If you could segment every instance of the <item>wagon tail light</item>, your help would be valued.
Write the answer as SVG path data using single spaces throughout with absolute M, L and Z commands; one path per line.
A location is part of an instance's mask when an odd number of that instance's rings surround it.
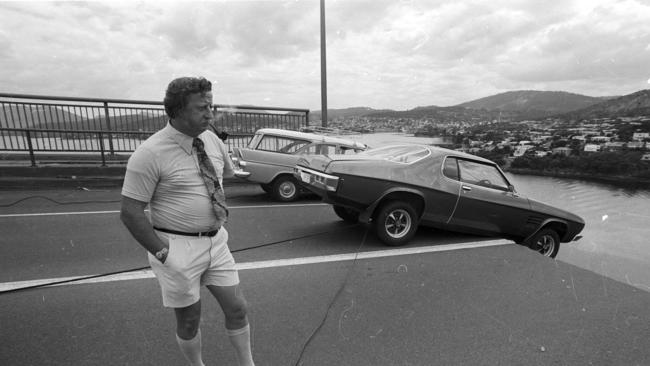
M 243 167 L 244 168 L 245 168 L 247 164 L 241 157 L 233 156 L 231 159 L 233 163 L 234 173 L 236 177 L 241 178 L 248 178 L 251 174 L 250 172 L 244 171 Z
M 247 164 L 246 161 L 245 161 L 239 157 L 232 157 L 233 165 L 234 163 L 235 168 L 241 168 L 246 167 Z
M 304 183 L 312 185 L 315 187 L 329 191 L 334 192 L 338 189 L 339 177 L 331 175 L 322 172 L 299 166 L 294 169 L 294 174 Z

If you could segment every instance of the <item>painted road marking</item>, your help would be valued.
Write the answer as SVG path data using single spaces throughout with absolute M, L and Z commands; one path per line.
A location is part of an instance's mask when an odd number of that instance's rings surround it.
M 103 214 L 113 214 L 120 213 L 120 210 L 113 210 L 109 211 L 94 211 L 72 212 L 63 212 L 41 213 L 17 214 L 4 214 L 0 215 L 0 218 L 27 217 L 50 216 L 75 215 Z M 315 204 L 287 204 L 265 205 L 239 206 L 229 206 L 228 209 L 248 209 L 271 208 L 298 207 L 323 206 L 329 206 L 328 204 L 322 203 L 317 203 Z
M 345 261 L 367 259 L 438 252 L 506 245 L 514 244 L 513 242 L 505 240 L 485 240 L 487 241 L 470 242 L 464 243 L 408 248 L 394 249 L 366 252 L 307 257 L 283 259 L 249 262 L 243 262 L 235 265 L 238 270 L 249 270 L 280 267 Z M 143 270 L 77 281 L 53 286 L 61 286 L 65 285 L 109 282 L 153 278 L 154 276 L 151 269 Z M 86 276 L 63 277 L 23 281 L 0 283 L 0 292 L 12 290 L 27 287 L 43 285 L 48 283 L 73 280 L 90 276 L 92 275 Z

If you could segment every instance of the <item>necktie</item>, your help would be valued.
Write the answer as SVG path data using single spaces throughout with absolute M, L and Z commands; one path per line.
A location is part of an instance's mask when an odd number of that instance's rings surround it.
M 228 210 L 226 205 L 224 192 L 218 179 L 214 166 L 204 150 L 204 145 L 202 140 L 198 138 L 194 138 L 193 143 L 193 147 L 196 149 L 198 160 L 201 175 L 208 191 L 211 201 L 219 226 L 222 226 L 226 221 L 228 214 Z

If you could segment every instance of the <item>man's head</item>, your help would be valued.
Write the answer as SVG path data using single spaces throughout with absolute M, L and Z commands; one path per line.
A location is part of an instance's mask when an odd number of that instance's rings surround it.
M 172 125 L 180 131 L 190 136 L 195 137 L 207 129 L 213 117 L 212 112 L 212 101 L 211 82 L 202 77 L 182 77 L 174 80 L 168 85 L 164 101 L 165 111 L 172 121 Z

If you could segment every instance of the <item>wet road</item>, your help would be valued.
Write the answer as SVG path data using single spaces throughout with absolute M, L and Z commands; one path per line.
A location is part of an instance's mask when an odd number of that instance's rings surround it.
M 241 269 L 242 284 L 250 306 L 254 353 L 258 365 L 498 365 L 592 364 L 597 365 L 645 365 L 650 361 L 649 338 L 650 293 L 561 261 L 552 260 L 506 241 L 421 229 L 412 243 L 399 249 L 384 247 L 364 226 L 341 223 L 329 207 L 309 199 L 292 204 L 271 203 L 256 185 L 227 186 L 231 215 L 229 224 L 230 246 Z M 173 314 L 162 307 L 157 283 L 146 269 L 117 276 L 101 277 L 93 281 L 0 294 L 0 365 L 183 365 L 173 334 Z M 16 191 L 0 193 L 1 217 L 0 291 L 75 276 L 91 275 L 147 267 L 145 254 L 119 222 L 119 189 L 96 190 Z M 223 330 L 222 314 L 205 290 L 203 326 L 205 364 L 220 365 L 234 364 L 234 356 Z

